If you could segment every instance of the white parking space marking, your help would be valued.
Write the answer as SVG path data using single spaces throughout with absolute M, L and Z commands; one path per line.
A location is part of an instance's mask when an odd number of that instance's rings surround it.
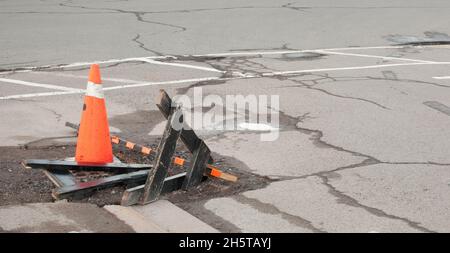
M 24 81 L 12 79 L 2 78 L 0 78 L 0 82 L 4 82 L 6 83 L 22 85 L 36 87 L 51 89 L 67 91 L 80 91 L 80 89 L 71 88 L 67 87 L 60 86 L 48 84 L 37 83 Z
M 188 83 L 205 81 L 214 80 L 226 80 L 225 78 L 213 77 L 205 77 L 207 78 L 186 79 L 169 81 L 155 82 L 148 82 L 116 86 L 103 88 L 103 91 L 115 90 L 120 89 L 133 88 L 149 86 L 160 85 L 173 84 Z M 63 92 L 51 92 L 35 93 L 27 94 L 15 95 L 0 97 L 0 100 L 5 100 L 16 99 L 36 97 L 49 96 L 61 95 L 76 94 L 85 93 L 85 90 L 77 89 L 72 89 L 74 90 Z
M 100 61 L 84 62 L 79 62 L 67 64 L 50 65 L 46 65 L 37 67 L 36 66 L 26 67 L 21 67 L 20 70 L 16 70 L 6 71 L 0 73 L 1 74 L 19 73 L 28 72 L 45 69 L 48 70 L 53 70 L 73 68 L 91 66 L 89 65 L 96 64 L 111 64 L 131 62 L 142 62 L 146 60 L 147 59 L 160 59 L 175 58 L 172 56 L 151 56 L 147 57 L 138 57 L 118 59 L 113 59 Z
M 432 62 L 428 63 L 427 62 L 423 63 L 404 63 L 394 64 L 374 65 L 362 66 L 350 67 L 332 68 L 314 69 L 300 70 L 288 71 L 270 72 L 264 73 L 259 76 L 250 76 L 242 75 L 244 76 L 225 78 L 215 77 L 211 77 L 188 79 L 175 80 L 171 81 L 137 83 L 133 84 L 121 85 L 111 87 L 107 87 L 103 89 L 104 91 L 122 89 L 142 87 L 159 85 L 176 84 L 197 82 L 215 80 L 232 80 L 237 79 L 256 78 L 273 76 L 280 75 L 289 75 L 303 73 L 323 72 L 332 71 L 357 70 L 366 69 L 371 69 L 392 67 L 405 66 L 430 65 L 450 65 L 450 62 Z M 0 97 L 0 100 L 4 100 L 21 98 L 25 98 L 45 96 L 49 96 L 84 93 L 86 90 L 82 90 L 67 88 L 69 90 L 66 92 L 53 92 L 37 93 Z M 23 81 L 14 80 L 21 83 Z M 61 88 L 65 87 L 55 86 Z
M 339 55 L 350 56 L 363 57 L 372 58 L 376 58 L 388 60 L 393 60 L 408 61 L 417 62 L 428 63 L 432 63 L 435 61 L 430 61 L 414 59 L 405 58 L 395 57 L 382 56 L 374 55 L 360 54 L 348 53 L 336 52 L 332 52 L 325 50 L 311 50 L 311 52 L 315 52 L 325 54 L 330 54 Z
M 205 67 L 193 65 L 177 63 L 163 62 L 150 59 L 141 59 L 142 61 L 153 64 L 160 65 L 165 65 L 179 67 L 188 68 L 206 71 L 216 72 L 221 73 L 225 73 L 225 71 L 217 70 L 219 69 Z
M 138 62 L 144 62 L 152 64 L 161 65 L 165 65 L 179 67 L 187 68 L 196 69 L 204 71 L 209 71 L 213 72 L 224 73 L 225 72 L 214 68 L 212 68 L 199 66 L 187 64 L 175 63 L 157 61 L 157 59 L 176 59 L 176 56 L 160 56 L 156 57 L 145 57 L 133 58 L 117 59 L 102 61 L 75 63 L 65 65 L 51 66 L 47 66 L 39 67 L 39 69 L 63 69 L 79 67 L 85 67 L 94 64 L 111 64 L 115 63 Z M 37 67 L 28 67 L 21 70 L 15 71 L 11 71 L 3 72 L 0 74 L 7 74 L 17 72 L 31 72 L 37 69 Z
M 36 97 L 49 96 L 60 95 L 73 94 L 77 94 L 84 93 L 84 91 L 68 91 L 66 92 L 51 92 L 35 93 L 27 94 L 15 95 L 0 97 L 0 100 L 9 100 L 16 99 L 29 98 Z
M 294 53 L 299 53 L 310 52 L 314 50 L 338 51 L 347 50 L 358 50 L 381 49 L 398 49 L 407 47 L 409 46 L 372 46 L 368 47 L 358 47 L 336 48 L 329 48 L 306 50 L 291 50 L 269 51 L 240 52 L 214 53 L 207 54 L 185 55 L 180 55 L 183 57 L 224 57 L 243 56 L 266 55 L 272 55 Z M 25 67 L 20 70 L 16 70 L 2 72 L 1 74 L 8 74 L 16 72 L 28 72 L 33 71 L 39 69 L 63 69 L 79 67 L 85 67 L 94 64 L 110 64 L 130 62 L 144 62 L 148 60 L 169 59 L 177 59 L 177 56 L 171 55 L 167 55 L 165 56 L 158 56 L 136 57 L 127 58 L 119 59 L 113 59 L 100 61 L 84 62 L 80 62 L 68 64 L 50 65 L 43 66 L 37 67 Z M 439 45 L 427 45 L 428 48 L 439 47 Z M 426 46 L 416 46 L 416 48 L 421 48 Z
M 439 76 L 437 77 L 433 77 L 431 78 L 441 80 L 446 79 L 450 79 L 450 76 Z
M 237 52 L 213 54 L 193 55 L 185 55 L 185 57 L 213 57 L 226 56 L 230 57 L 234 56 L 271 55 L 292 53 L 313 52 L 349 56 L 375 58 L 405 61 L 409 61 L 409 63 L 384 64 L 361 66 L 328 68 L 308 69 L 285 71 L 270 72 L 253 75 L 247 75 L 247 73 L 233 73 L 239 76 L 226 78 L 216 77 L 209 77 L 155 82 L 145 82 L 133 80 L 116 78 L 103 78 L 103 80 L 125 83 L 124 85 L 113 86 L 104 88 L 105 91 L 149 86 L 176 84 L 197 82 L 215 80 L 226 80 L 267 77 L 279 75 L 289 75 L 305 73 L 354 70 L 385 68 L 404 66 L 431 65 L 450 65 L 450 62 L 439 62 L 405 58 L 374 55 L 337 52 L 333 51 L 348 50 L 377 49 L 390 49 L 403 48 L 406 46 L 375 46 L 373 47 L 360 47 L 338 48 L 303 50 L 266 51 L 254 52 Z M 156 56 L 132 58 L 118 59 L 103 61 L 77 63 L 55 66 L 47 66 L 48 69 L 61 69 L 75 67 L 87 66 L 94 63 L 101 64 L 127 62 L 146 62 L 152 64 L 165 65 L 196 69 L 223 73 L 223 71 L 213 68 L 186 64 L 156 61 L 159 59 L 177 59 L 177 56 Z M 45 88 L 60 90 L 64 92 L 49 92 L 25 94 L 0 97 L 0 100 L 60 95 L 85 93 L 84 89 L 77 89 L 48 84 L 43 84 L 4 78 L 0 78 L 2 82 Z M 85 77 L 64 73 L 60 73 L 40 71 L 33 72 L 33 68 L 37 70 L 37 66 L 29 69 L 15 72 L 31 72 L 34 74 L 52 74 L 69 77 L 80 78 L 86 79 Z M 450 79 L 450 76 L 442 76 L 432 78 L 436 79 Z M 427 47 L 437 47 L 432 45 Z
M 119 89 L 132 88 L 150 86 L 158 85 L 173 84 L 187 83 L 194 82 L 198 82 L 214 80 L 226 80 L 225 78 L 215 77 L 206 77 L 204 78 L 186 79 L 170 81 L 154 82 L 150 82 L 134 84 L 116 86 L 104 88 L 103 90 L 114 90 Z
M 28 72 L 32 74 L 43 75 L 41 74 L 48 75 L 52 75 L 64 77 L 74 78 L 85 79 L 87 82 L 88 77 L 87 76 L 77 75 L 65 73 L 61 73 L 52 71 L 53 72 L 45 71 L 31 71 L 33 72 Z M 104 81 L 108 81 L 124 83 L 141 83 L 145 81 L 132 80 L 130 79 L 114 78 L 106 78 L 102 77 L 101 79 Z
M 450 65 L 450 62 L 431 62 L 429 63 L 425 62 L 423 63 L 407 63 L 389 64 L 373 65 L 361 66 L 349 67 L 331 68 L 315 69 L 303 70 L 285 71 L 271 72 L 263 73 L 262 76 L 288 75 L 304 73 L 322 72 L 331 71 L 355 70 L 368 69 L 384 68 L 391 67 L 404 66 L 425 65 Z
M 172 56 L 150 56 L 148 57 L 138 57 L 119 59 L 113 59 L 101 61 L 85 62 L 73 63 L 65 65 L 55 66 L 46 66 L 49 68 L 57 68 L 55 69 L 62 68 L 67 68 L 82 67 L 89 66 L 93 64 L 113 64 L 117 63 L 134 62 L 138 62 L 143 61 L 146 59 L 163 59 L 172 58 Z
M 242 56 L 265 55 L 274 55 L 283 54 L 302 53 L 309 52 L 317 50 L 353 50 L 376 49 L 395 49 L 404 48 L 404 46 L 376 46 L 374 47 L 360 47 L 338 48 L 317 49 L 307 50 L 294 50 L 272 51 L 263 51 L 243 52 L 221 53 L 202 54 L 194 55 L 191 56 L 195 57 L 225 57 Z

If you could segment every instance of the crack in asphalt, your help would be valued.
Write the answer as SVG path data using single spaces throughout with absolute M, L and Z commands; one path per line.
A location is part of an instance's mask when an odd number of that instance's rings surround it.
M 296 11 L 304 12 L 309 9 L 311 9 L 311 7 L 301 7 L 293 6 L 293 5 L 299 2 L 292 2 L 285 4 L 280 7 L 290 9 Z
M 405 165 L 415 165 L 425 165 L 446 166 L 450 166 L 450 163 L 442 163 L 430 161 L 399 161 L 395 162 L 389 161 L 383 161 L 375 157 L 355 151 L 350 150 L 327 142 L 322 139 L 324 135 L 322 131 L 317 129 L 311 129 L 303 127 L 298 126 L 299 121 L 299 117 L 303 117 L 303 115 L 296 117 L 287 114 L 282 111 L 279 111 L 280 119 L 280 124 L 286 126 L 288 130 L 296 130 L 302 133 L 309 135 L 311 140 L 315 145 L 319 147 L 330 148 L 337 151 L 341 152 L 345 152 L 353 155 L 358 157 L 362 157 L 366 159 L 364 166 L 375 164 Z M 349 165 L 351 166 L 339 168 L 331 171 L 341 170 L 347 168 L 354 168 L 354 165 Z M 302 177 L 317 175 L 316 173 L 303 176 Z
M 141 17 L 147 13 L 131 11 L 123 11 L 118 9 L 116 10 L 122 13 L 129 13 L 134 14 L 138 21 L 146 23 L 155 24 L 159 25 L 166 26 L 173 28 L 179 29 L 178 31 L 174 31 L 174 33 L 186 31 L 187 29 L 186 27 L 175 25 L 167 23 L 160 22 L 147 20 L 143 19 L 143 17 Z
M 184 94 L 185 94 L 191 89 L 197 87 L 199 87 L 211 85 L 221 85 L 227 82 L 225 81 L 227 80 L 210 80 L 208 81 L 203 81 L 197 82 L 185 87 L 181 87 L 176 89 L 177 95 Z
M 281 47 L 263 48 L 251 48 L 235 49 L 228 50 L 231 52 L 237 51 L 238 52 L 244 52 L 261 51 L 286 51 L 290 50 L 295 51 L 299 49 L 297 49 L 288 47 L 289 43 L 286 43 L 281 46 Z
M 337 79 L 329 76 L 328 74 L 321 75 L 319 74 L 302 74 L 300 75 L 279 76 L 267 77 L 270 78 L 274 78 L 280 80 L 289 80 L 299 85 L 292 86 L 283 86 L 280 88 L 291 87 L 305 88 L 308 89 L 315 90 L 324 94 L 338 98 L 355 100 L 371 104 L 385 110 L 391 110 L 390 108 L 374 101 L 368 99 L 341 95 L 333 93 L 325 89 L 315 87 L 313 86 L 319 84 L 319 81 L 326 80 L 337 81 Z M 264 72 L 276 71 L 272 69 L 261 63 L 255 62 L 250 59 L 255 58 L 260 58 L 260 55 L 255 57 L 236 57 L 230 58 L 220 59 L 216 61 L 216 65 L 211 65 L 216 68 L 228 72 L 226 73 L 231 73 L 235 72 L 252 74 L 255 75 L 260 75 L 256 77 L 256 78 L 261 76 Z M 297 80 L 292 78 L 300 76 L 305 76 L 310 75 L 313 77 L 319 77 L 305 80 Z M 202 82 L 202 86 L 208 84 L 208 82 Z M 287 46 L 286 44 L 282 48 L 286 50 Z M 312 83 L 311 85 L 306 83 L 307 81 Z
M 140 41 L 139 42 L 140 34 L 138 34 L 131 40 L 138 44 L 139 47 L 148 52 L 150 52 L 158 56 L 162 56 L 163 54 L 163 53 L 153 50 L 150 49 L 144 46 L 146 45 Z
M 260 58 L 258 57 L 234 57 L 230 58 L 222 57 L 221 58 L 205 59 L 202 62 L 207 64 L 213 68 L 225 72 L 220 76 L 221 80 L 211 80 L 198 82 L 188 86 L 177 89 L 177 94 L 184 94 L 192 88 L 205 86 L 212 85 L 218 85 L 225 84 L 228 80 L 224 79 L 228 77 L 233 77 L 234 73 L 249 73 L 255 75 L 259 75 L 264 72 L 260 72 L 252 69 L 271 71 L 273 70 L 268 68 L 263 64 L 254 62 L 249 59 L 254 58 Z M 193 60 L 189 57 L 181 57 L 180 60 Z M 178 60 L 178 56 L 173 56 L 176 57 Z M 257 77 L 262 77 L 261 75 Z
M 329 189 L 329 193 L 337 198 L 338 198 L 338 203 L 342 203 L 347 205 L 356 207 L 361 208 L 376 216 L 381 217 L 397 220 L 403 221 L 411 227 L 420 231 L 423 232 L 435 233 L 435 231 L 430 230 L 422 226 L 421 226 L 419 222 L 412 221 L 406 218 L 397 216 L 395 215 L 389 214 L 382 210 L 362 204 L 355 199 L 351 197 L 336 189 L 333 185 L 329 183 L 328 177 L 321 175 L 316 175 L 321 179 L 323 184 Z
M 352 154 L 353 156 L 362 157 L 366 159 L 370 159 L 375 161 L 380 162 L 380 160 L 374 157 L 354 151 L 346 149 L 342 147 L 328 143 L 321 138 L 325 135 L 321 130 L 316 130 L 298 126 L 298 123 L 301 123 L 298 118 L 304 119 L 304 114 L 297 117 L 292 116 L 287 114 L 282 111 L 279 111 L 280 125 L 284 125 L 288 130 L 295 130 L 300 132 L 309 136 L 312 143 L 318 147 L 323 148 L 323 147 L 332 149 L 340 152 L 344 152 Z
M 63 115 L 59 113 L 55 112 L 57 111 L 49 108 L 48 108 L 40 106 L 39 107 L 52 113 L 56 117 L 56 121 L 59 122 L 61 119 Z
M 139 13 L 146 14 L 160 14 L 183 13 L 193 13 L 197 12 L 218 11 L 238 10 L 253 9 L 289 9 L 295 11 L 301 12 L 305 12 L 312 9 L 435 9 L 450 8 L 450 7 L 443 7 L 421 6 L 374 6 L 370 7 L 344 6 L 295 6 L 293 5 L 300 2 L 290 2 L 279 6 L 239 6 L 233 7 L 211 8 L 202 8 L 190 9 L 172 10 L 150 11 L 139 11 Z M 92 10 L 106 10 L 102 12 L 75 12 L 53 11 L 10 11 L 0 12 L 0 14 L 94 14 L 115 13 L 119 12 L 118 9 L 98 8 L 93 7 L 79 6 L 59 4 L 60 6 L 78 8 Z M 108 1 L 111 2 L 125 2 L 128 0 L 119 0 L 117 1 Z M 66 1 L 71 3 L 73 1 Z M 110 9 L 110 12 L 106 11 Z
M 333 93 L 327 90 L 320 88 L 315 87 L 313 86 L 319 84 L 316 80 L 310 79 L 312 80 L 298 80 L 287 77 L 286 80 L 288 80 L 292 82 L 296 83 L 299 85 L 287 86 L 283 86 L 279 88 L 293 87 L 304 88 L 318 91 L 327 95 L 329 95 L 335 97 L 346 99 L 356 100 L 372 104 L 385 110 L 391 110 L 391 109 L 381 104 L 374 101 L 368 99 L 349 96 L 345 96 Z M 331 79 L 334 83 L 337 79 L 326 76 L 329 77 L 324 79 Z M 304 82 L 307 81 L 313 82 L 312 86 Z M 315 76 L 319 76 L 321 75 L 317 75 Z
M 291 6 L 297 2 L 290 2 L 279 6 L 240 6 L 232 7 L 210 8 L 203 8 L 189 9 L 173 10 L 151 11 L 143 11 L 139 13 L 148 14 L 160 14 L 183 13 L 193 13 L 197 12 L 218 11 L 238 10 L 253 9 L 291 9 L 297 11 L 304 11 L 311 8 L 307 7 L 301 7 Z M 115 10 L 117 9 L 91 8 L 83 6 L 77 6 L 77 7 L 85 9 L 111 10 Z
M 267 214 L 280 214 L 281 218 L 296 226 L 307 229 L 313 232 L 321 233 L 325 233 L 326 231 L 313 226 L 312 222 L 305 219 L 299 216 L 293 215 L 289 213 L 282 211 L 274 205 L 269 203 L 265 203 L 255 198 L 251 198 L 241 194 L 231 197 L 235 200 L 243 204 L 248 205 L 261 212 Z
M 360 162 L 352 164 L 339 167 L 335 169 L 322 171 L 304 175 L 298 176 L 288 176 L 272 174 L 273 175 L 267 175 L 270 177 L 274 177 L 276 182 L 281 181 L 299 179 L 304 179 L 309 177 L 318 176 L 325 174 L 336 173 L 342 170 L 350 169 L 352 168 L 356 168 L 373 165 L 376 164 L 380 164 L 380 162 L 369 158 Z
M 444 85 L 442 85 L 438 83 L 436 83 L 424 81 L 409 79 L 401 79 L 399 78 L 395 79 L 391 79 L 379 77 L 376 77 L 366 76 L 366 79 L 369 80 L 386 80 L 402 82 L 414 83 L 421 84 L 425 84 L 434 86 L 444 88 L 450 88 L 450 86 Z M 363 78 L 362 80 L 364 80 Z
M 18 71 L 27 71 L 38 72 L 42 71 L 55 72 L 66 72 L 79 71 L 91 69 L 89 65 L 82 67 L 77 67 L 65 68 L 65 67 L 70 64 L 59 64 L 55 65 L 51 65 L 36 67 L 21 67 L 8 69 L 4 69 L 0 68 L 0 75 L 9 76 L 14 74 Z M 112 68 L 123 64 L 128 64 L 131 62 L 116 62 L 118 63 L 113 63 L 107 64 L 102 66 L 102 69 Z M 135 64 L 144 64 L 144 62 L 135 62 Z M 3 72 L 8 72 L 6 73 L 1 73 Z
M 398 78 L 396 75 L 395 78 L 391 77 L 386 77 L 384 73 L 382 77 L 364 76 L 356 77 L 348 76 L 334 77 L 335 80 L 332 81 L 344 81 L 348 82 L 353 81 L 357 81 L 378 80 L 382 80 L 398 82 L 412 83 L 428 85 L 443 88 L 450 88 L 450 86 L 437 83 L 433 82 L 423 81 L 411 79 Z
M 382 210 L 361 204 L 355 199 L 337 190 L 334 186 L 329 183 L 329 176 L 340 171 L 367 166 L 379 164 L 400 165 L 416 164 L 442 166 L 450 166 L 450 163 L 439 163 L 430 161 L 422 162 L 392 162 L 382 161 L 372 156 L 355 151 L 349 150 L 345 148 L 323 141 L 322 138 L 324 136 L 322 131 L 300 127 L 298 126 L 299 118 L 304 116 L 305 114 L 298 117 L 297 118 L 286 114 L 280 110 L 281 119 L 284 119 L 284 123 L 287 123 L 292 128 L 309 135 L 314 144 L 320 147 L 330 148 L 340 152 L 346 152 L 356 156 L 365 158 L 363 161 L 356 163 L 336 168 L 332 170 L 328 170 L 300 176 L 294 176 L 272 175 L 278 178 L 273 181 L 280 181 L 298 179 L 302 179 L 315 176 L 321 178 L 324 184 L 328 187 L 331 194 L 341 200 L 341 203 L 362 208 L 374 215 L 382 217 L 404 221 L 406 223 L 411 227 L 424 232 L 436 232 L 422 226 L 418 223 L 405 218 L 389 214 Z
M 99 10 L 112 11 L 116 13 L 132 14 L 136 17 L 137 21 L 145 23 L 155 24 L 158 25 L 165 26 L 177 29 L 174 33 L 178 32 L 182 32 L 187 30 L 187 28 L 182 26 L 167 23 L 155 21 L 147 20 L 142 17 L 146 14 L 156 13 L 155 12 L 135 11 L 119 9 L 107 8 L 101 8 L 89 7 L 78 5 L 69 5 L 65 3 L 61 3 L 58 5 L 65 7 L 74 8 L 78 8 L 92 10 Z M 72 1 L 67 1 L 68 3 L 72 3 Z
M 225 72 L 225 75 L 222 77 L 232 77 L 236 73 L 244 74 L 242 73 L 250 74 L 254 77 L 262 77 L 263 70 L 270 71 L 275 71 L 267 67 L 263 64 L 255 62 L 250 59 L 257 58 L 261 58 L 261 56 L 245 57 L 247 56 L 241 56 L 239 57 L 229 57 L 231 58 L 224 57 L 216 59 L 212 59 L 210 60 L 206 59 L 203 62 L 209 65 L 214 68 Z
M 53 12 L 31 11 L 21 11 L 17 12 L 0 12 L 0 14 L 77 14 L 75 15 L 84 14 L 99 14 L 112 13 L 116 13 L 114 12 L 71 12 L 57 11 Z
M 273 181 L 281 181 L 299 179 L 304 179 L 310 177 L 317 177 L 321 179 L 323 185 L 327 187 L 330 194 L 334 196 L 338 199 L 338 203 L 347 205 L 363 209 L 372 214 L 378 217 L 386 218 L 390 219 L 399 220 L 405 222 L 409 226 L 422 232 L 428 232 L 435 233 L 436 231 L 431 230 L 422 226 L 421 226 L 419 222 L 412 221 L 409 219 L 386 213 L 386 212 L 380 209 L 361 204 L 359 201 L 345 194 L 334 187 L 329 181 L 329 179 L 332 174 L 342 170 L 367 166 L 384 163 L 371 159 L 367 159 L 361 162 L 341 167 L 336 169 L 328 171 L 324 171 L 307 175 L 299 176 L 276 176 L 279 178 Z
M 295 6 L 295 8 L 302 9 L 439 9 L 443 8 L 445 9 L 450 8 L 450 7 L 441 7 L 421 6 L 375 6 L 369 7 L 359 6 Z

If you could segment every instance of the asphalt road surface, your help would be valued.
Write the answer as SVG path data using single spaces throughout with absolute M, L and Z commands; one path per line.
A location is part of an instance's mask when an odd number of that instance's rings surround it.
M 194 87 L 201 87 L 203 94 L 217 95 L 224 99 L 228 95 L 279 95 L 279 138 L 270 142 L 260 141 L 261 129 L 251 127 L 245 131 L 199 131 L 213 152 L 230 158 L 243 169 L 274 180 L 267 187 L 224 198 L 217 198 L 200 203 L 194 215 L 222 231 L 263 232 L 450 232 L 450 22 L 448 1 L 259 1 L 38 1 L 22 1 L 2 0 L 0 6 L 0 146 L 14 146 L 27 144 L 44 145 L 75 140 L 66 137 L 72 135 L 72 131 L 64 126 L 65 121 L 78 122 L 80 114 L 89 65 L 96 61 L 101 67 L 110 124 L 115 130 L 139 143 L 150 135 L 160 134 L 165 124 L 141 116 L 158 114 L 154 101 L 159 89 L 165 89 L 171 96 L 186 94 L 193 98 Z

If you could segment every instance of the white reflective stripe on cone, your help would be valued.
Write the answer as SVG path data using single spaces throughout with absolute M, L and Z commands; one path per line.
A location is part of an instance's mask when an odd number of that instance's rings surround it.
M 102 85 L 96 84 L 92 82 L 89 81 L 87 85 L 86 91 L 86 95 L 89 96 L 96 97 L 102 99 L 104 98 L 104 94 L 103 92 Z

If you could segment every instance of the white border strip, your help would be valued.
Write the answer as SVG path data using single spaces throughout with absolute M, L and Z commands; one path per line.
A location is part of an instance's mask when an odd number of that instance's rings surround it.
M 86 96 L 97 97 L 95 98 L 103 99 L 104 97 L 104 93 L 102 88 L 103 88 L 101 84 L 96 84 L 90 81 L 89 80 L 87 85 L 86 92 Z

